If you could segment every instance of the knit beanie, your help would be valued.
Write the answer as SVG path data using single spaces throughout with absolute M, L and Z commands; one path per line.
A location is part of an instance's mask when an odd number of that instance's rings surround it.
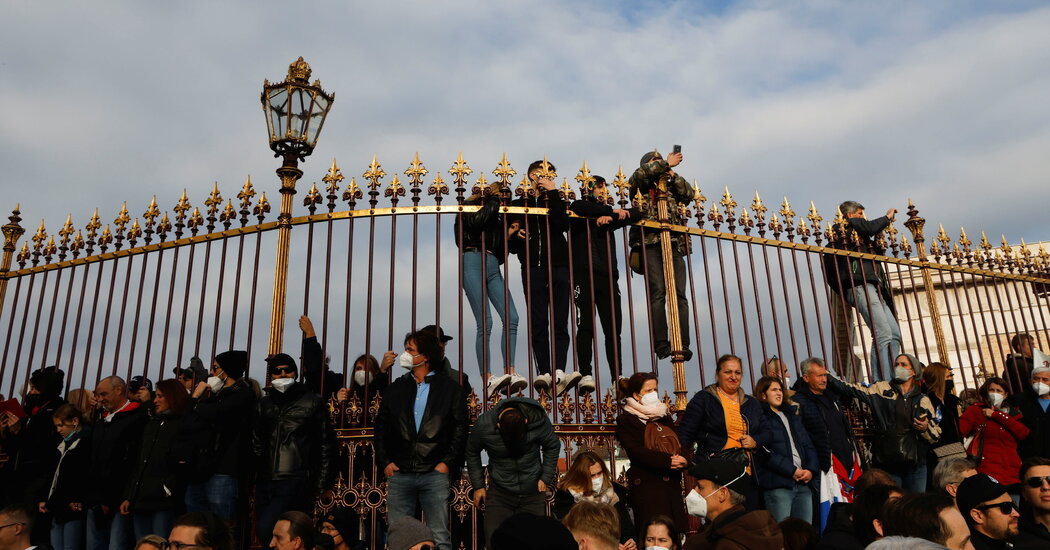
M 916 357 L 910 354 L 905 353 L 901 353 L 898 357 L 902 355 L 908 358 L 914 370 L 914 379 L 918 381 L 922 379 L 922 372 L 925 367 L 925 365 L 919 361 Z
M 238 380 L 242 378 L 247 368 L 248 355 L 246 351 L 234 350 L 230 350 L 219 354 L 215 356 L 215 361 L 224 372 L 229 376 Z
M 40 369 L 32 373 L 30 377 L 30 381 L 33 387 L 42 395 L 47 398 L 54 398 L 59 396 L 62 390 L 64 379 L 64 372 L 53 366 Z
M 420 543 L 429 541 L 434 543 L 435 539 L 433 532 L 424 524 L 414 518 L 406 516 L 402 516 L 394 520 L 389 526 L 388 545 L 388 550 L 407 550 L 413 546 Z

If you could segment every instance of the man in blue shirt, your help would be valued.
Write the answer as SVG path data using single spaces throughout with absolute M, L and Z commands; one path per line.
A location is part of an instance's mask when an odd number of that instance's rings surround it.
M 388 484 L 388 521 L 391 525 L 398 517 L 414 515 L 418 502 L 440 550 L 452 550 L 452 544 L 448 521 L 449 472 L 457 472 L 462 464 L 468 429 L 467 411 L 462 387 L 448 376 L 435 376 L 435 370 L 443 364 L 444 358 L 439 340 L 433 331 L 422 330 L 409 333 L 404 340 L 405 351 L 397 358 L 398 364 L 409 371 L 392 382 L 386 389 L 374 426 L 375 463 L 384 469 Z

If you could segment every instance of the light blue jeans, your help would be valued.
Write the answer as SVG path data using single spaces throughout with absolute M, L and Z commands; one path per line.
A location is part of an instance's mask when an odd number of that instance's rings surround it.
M 481 371 L 487 375 L 490 371 L 489 365 L 490 353 L 490 337 L 492 330 L 492 315 L 487 304 L 491 302 L 505 328 L 498 336 L 503 359 L 504 369 L 514 364 L 517 334 L 518 317 L 513 301 L 508 292 L 505 297 L 505 285 L 499 263 L 494 255 L 486 252 L 483 260 L 481 251 L 472 250 L 463 252 L 463 287 L 476 322 L 476 353 Z
M 76 519 L 63 523 L 58 523 L 53 521 L 50 533 L 50 539 L 52 547 L 56 550 L 82 550 L 84 546 L 85 531 L 86 527 L 84 519 Z
M 427 473 L 409 473 L 397 472 L 387 480 L 388 501 L 388 524 L 392 524 L 395 519 L 404 516 L 414 517 L 418 500 L 427 525 L 433 533 L 439 550 L 452 550 L 451 535 L 449 527 L 449 500 L 450 490 L 448 476 L 435 470 Z
M 88 509 L 86 522 L 87 526 L 87 550 L 125 550 L 133 546 L 135 542 L 131 515 L 123 515 L 114 507 L 109 516 L 102 516 L 100 511 L 95 507 Z
M 902 468 L 891 468 L 884 465 L 882 467 L 899 486 L 907 492 L 921 493 L 926 491 L 927 485 L 927 464 Z
M 154 534 L 166 538 L 170 532 L 174 523 L 174 513 L 170 510 L 160 510 L 148 512 L 131 512 L 134 529 L 136 539 L 141 539 L 147 535 Z
M 873 340 L 869 357 L 871 362 L 873 382 L 891 380 L 894 360 L 900 354 L 902 347 L 901 331 L 896 317 L 891 307 L 885 303 L 877 287 L 870 283 L 844 289 L 844 298 L 847 303 L 854 307 L 873 333 Z
M 793 488 L 768 489 L 764 491 L 764 500 L 766 508 L 778 523 L 789 517 L 794 517 L 811 523 L 813 519 L 813 492 L 807 484 L 795 483 Z

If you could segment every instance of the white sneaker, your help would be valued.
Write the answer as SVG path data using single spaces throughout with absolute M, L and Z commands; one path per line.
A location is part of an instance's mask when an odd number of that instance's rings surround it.
M 596 385 L 593 376 L 589 375 L 584 375 L 580 380 L 578 385 L 578 389 L 581 394 L 586 394 L 595 391 Z
M 516 374 L 510 374 L 510 381 L 508 389 L 508 394 L 514 394 L 518 393 L 522 391 L 526 388 L 528 384 L 526 378 L 523 377 Z
M 535 377 L 533 381 L 533 387 L 538 391 L 544 391 L 549 390 L 551 382 L 551 376 L 548 374 L 540 374 Z
M 560 370 L 556 370 L 557 382 L 557 395 L 560 395 L 566 391 L 576 386 L 582 375 L 577 372 L 564 373 Z
M 495 394 L 496 393 L 503 388 L 510 382 L 511 378 L 510 374 L 505 374 L 501 375 L 494 375 L 490 376 L 487 386 L 487 391 L 489 395 Z

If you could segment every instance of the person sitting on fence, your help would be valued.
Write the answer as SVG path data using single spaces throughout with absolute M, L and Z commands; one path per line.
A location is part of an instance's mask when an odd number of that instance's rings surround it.
M 575 386 L 581 377 L 580 373 L 565 372 L 571 342 L 568 327 L 570 303 L 570 288 L 568 247 L 565 237 L 569 222 L 565 203 L 554 183 L 556 172 L 554 165 L 545 160 L 530 163 L 526 174 L 535 192 L 511 202 L 511 206 L 548 209 L 548 215 L 518 215 L 511 219 L 519 224 L 519 231 L 508 240 L 509 251 L 517 255 L 521 266 L 521 279 L 526 295 L 530 335 L 537 374 L 532 381 L 536 391 L 549 391 L 553 382 L 556 396 Z M 552 382 L 552 363 L 555 377 Z M 553 359 L 551 339 L 553 333 Z
M 1019 412 L 1008 404 L 1007 385 L 1006 381 L 998 377 L 986 379 L 979 390 L 983 401 L 968 407 L 960 419 L 959 426 L 962 434 L 972 439 L 968 451 L 977 463 L 977 472 L 991 476 L 1004 485 L 1010 486 L 1019 483 L 1018 473 L 1022 463 L 1017 450 L 1020 443 L 1030 436 L 1030 429 L 1019 419 Z
M 336 450 L 335 437 L 329 419 L 325 401 L 303 383 L 296 380 L 297 367 L 293 358 L 280 352 L 265 359 L 272 384 L 265 390 L 266 394 L 258 403 L 257 417 L 252 436 L 252 448 L 256 464 L 256 533 L 260 541 L 276 531 L 274 524 L 282 511 L 313 511 L 315 497 L 329 488 L 335 477 L 333 470 Z
M 513 299 L 506 285 L 501 268 L 506 258 L 508 234 L 517 234 L 517 223 L 506 223 L 505 217 L 500 214 L 502 184 L 497 182 L 479 190 L 465 200 L 464 205 L 482 207 L 476 212 L 464 212 L 457 219 L 454 226 L 454 236 L 462 257 L 462 285 L 475 320 L 476 328 L 475 351 L 479 367 L 486 384 L 486 390 L 489 395 L 506 389 L 508 394 L 518 393 L 528 385 L 526 379 L 516 374 L 514 369 L 518 324 L 518 316 Z M 491 303 L 503 326 L 498 336 L 499 347 L 502 353 L 502 374 L 492 375 L 490 371 L 492 320 L 489 303 Z
M 827 285 L 848 304 L 856 310 L 872 332 L 872 343 L 870 356 L 872 381 L 886 381 L 891 379 L 894 358 L 900 353 L 903 346 L 901 333 L 887 277 L 883 267 L 875 260 L 828 254 L 824 258 Z M 887 211 L 885 216 L 870 221 L 865 218 L 864 206 L 855 201 L 845 201 L 838 208 L 846 220 L 846 234 L 836 243 L 836 247 L 871 254 L 881 254 L 885 252 L 876 245 L 875 237 L 893 222 L 897 210 L 892 208 Z M 859 239 L 855 242 L 852 237 L 854 232 Z
M 439 340 L 433 331 L 421 330 L 407 334 L 404 341 L 405 351 L 398 358 L 398 364 L 409 372 L 391 382 L 384 394 L 374 426 L 375 459 L 377 466 L 383 466 L 388 485 L 387 505 L 389 521 L 415 514 L 418 502 L 441 550 L 451 550 L 448 497 L 450 490 L 450 472 L 457 472 L 461 464 L 467 437 L 468 421 L 463 389 L 450 376 L 434 372 L 433 367 L 442 365 L 444 359 Z
M 469 435 L 466 448 L 466 461 L 473 491 L 473 502 L 477 508 L 485 502 L 485 542 L 491 544 L 492 534 L 504 520 L 521 511 L 541 515 L 546 512 L 546 498 L 549 488 L 553 488 L 561 444 L 546 413 L 538 401 L 523 397 L 512 397 L 503 400 L 479 417 Z M 483 450 L 488 456 L 488 487 L 480 456 Z
M 620 543 L 634 546 L 635 530 L 627 504 L 628 490 L 615 481 L 604 461 L 594 451 L 580 451 L 575 456 L 571 464 L 559 483 L 554 498 L 553 512 L 556 517 L 564 518 L 576 503 L 583 500 L 612 505 L 617 512 L 619 520 Z
M 658 222 L 667 222 L 677 225 L 685 225 L 677 205 L 690 203 L 693 199 L 693 190 L 686 180 L 672 169 L 684 160 L 681 152 L 671 153 L 666 160 L 656 150 L 643 154 L 639 166 L 630 177 L 630 195 L 632 199 L 640 193 L 644 198 L 645 219 Z M 668 333 L 668 313 L 666 309 L 667 292 L 659 231 L 633 226 L 629 233 L 629 244 L 631 248 L 631 269 L 646 277 L 654 350 L 658 358 L 663 359 L 671 356 L 673 352 Z M 692 359 L 692 352 L 689 348 L 689 303 L 687 296 L 685 256 L 690 252 L 689 235 L 680 233 L 671 233 L 671 254 L 682 349 L 680 354 L 685 361 Z M 667 200 L 667 220 L 660 219 L 658 206 L 658 188 L 661 181 L 666 182 Z
M 1011 396 L 1011 404 L 1021 412 L 1021 420 L 1030 430 L 1030 436 L 1022 441 L 1018 449 L 1019 454 L 1022 459 L 1034 457 L 1050 457 L 1050 359 L 1037 349 L 1033 353 L 1035 361 L 1031 376 L 1031 384 L 1022 392 Z
M 992 550 L 1012 547 L 1008 544 L 1019 534 L 1019 511 L 1004 486 L 991 477 L 984 474 L 978 474 L 965 480 L 960 484 L 957 495 L 958 509 L 966 520 L 970 530 L 972 544 L 975 550 Z
M 869 386 L 845 383 L 828 374 L 829 389 L 844 397 L 856 398 L 871 409 L 875 433 L 872 449 L 874 465 L 885 470 L 906 490 L 914 492 L 924 492 L 927 484 L 927 454 L 930 446 L 936 443 L 940 435 L 940 427 L 936 420 L 932 404 L 916 381 L 921 378 L 923 366 L 914 356 L 902 354 L 896 358 L 892 382 L 881 381 Z
M 622 364 L 621 328 L 623 319 L 616 252 L 616 230 L 641 220 L 643 216 L 642 210 L 614 208 L 605 203 L 609 193 L 605 178 L 594 175 L 591 180 L 585 182 L 582 198 L 571 203 L 569 209 L 579 217 L 570 219 L 569 232 L 572 245 L 572 260 L 574 279 L 573 297 L 576 308 L 576 347 L 579 372 L 583 375 L 579 383 L 580 393 L 592 392 L 596 388 L 592 367 L 595 319 L 601 320 L 606 357 L 610 370 L 609 385 L 614 385 L 621 376 Z
M 1030 385 L 1031 374 L 1033 369 L 1033 351 L 1035 342 L 1032 336 L 1026 333 L 1014 334 L 1010 341 L 1011 352 L 1004 360 L 1004 368 L 1002 377 L 1006 382 L 1011 395 L 1020 393 Z
M 344 375 L 331 371 L 330 366 L 330 357 L 325 355 L 321 344 L 318 339 L 312 322 L 305 314 L 299 318 L 299 325 L 302 332 L 302 346 L 301 353 L 303 371 L 302 376 L 302 382 L 312 392 L 320 395 L 326 401 L 340 389 L 344 386 Z
M 580 501 L 575 504 L 563 518 L 562 523 L 567 527 L 582 550 L 625 550 L 624 545 L 617 544 L 620 537 L 619 526 L 619 521 L 616 511 L 611 505 L 590 501 Z M 635 548 L 632 539 L 630 549 Z
M 232 550 L 232 538 L 226 522 L 216 515 L 209 512 L 190 512 L 177 517 L 167 540 L 170 549 L 174 550 L 182 548 L 209 548 L 213 550 Z
M 933 492 L 941 492 L 949 496 L 954 500 L 957 493 L 958 485 L 965 479 L 977 474 L 976 465 L 972 459 L 963 457 L 953 457 L 942 460 L 938 463 L 933 472 L 933 486 L 929 489 Z
M 770 513 L 764 510 L 747 511 L 744 507 L 745 494 L 752 492 L 752 482 L 743 465 L 736 461 L 718 458 L 697 462 L 688 472 L 697 480 L 684 500 L 691 515 L 709 520 L 706 527 L 698 533 L 688 538 L 683 550 L 720 549 L 782 550 L 784 542 L 779 526 Z
M 1025 550 L 1041 548 L 1050 548 L 1050 458 L 1031 458 L 1023 461 L 1019 476 L 1022 481 L 1022 497 L 1027 506 L 1019 522 L 1019 534 L 1015 541 L 1015 550 Z

